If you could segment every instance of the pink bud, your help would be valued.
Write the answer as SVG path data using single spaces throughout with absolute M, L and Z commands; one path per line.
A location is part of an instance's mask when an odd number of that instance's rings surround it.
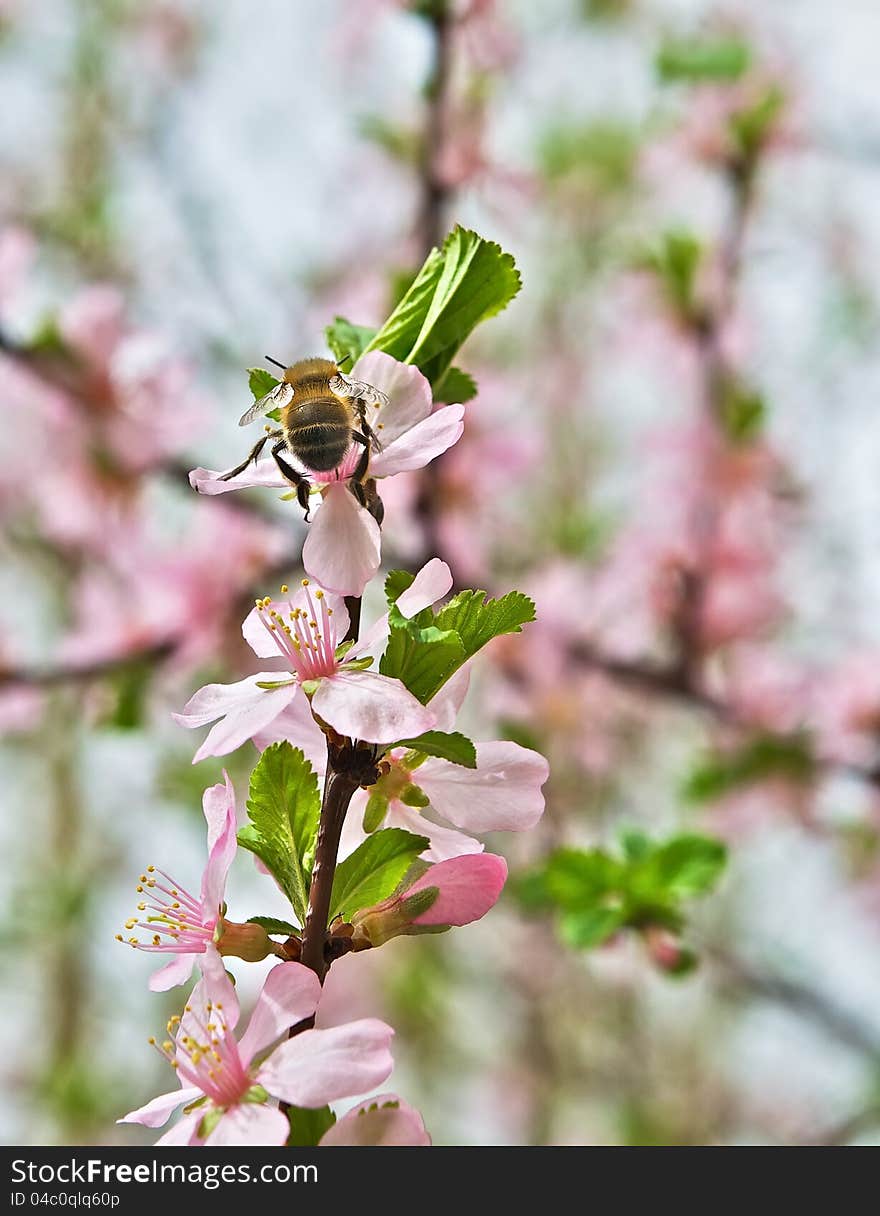
M 354 949 L 364 949 L 378 946 L 395 936 L 437 931 L 466 924 L 481 918 L 494 906 L 503 888 L 507 873 L 507 864 L 502 857 L 485 853 L 458 856 L 430 866 L 409 888 L 370 908 L 359 910 L 352 919 Z

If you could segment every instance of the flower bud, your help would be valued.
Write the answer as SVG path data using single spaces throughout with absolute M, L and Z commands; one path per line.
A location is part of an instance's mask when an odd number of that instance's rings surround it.
M 256 923 L 247 923 L 241 924 L 223 919 L 219 927 L 219 935 L 216 942 L 218 952 L 222 955 L 238 957 L 250 962 L 257 962 L 276 952 L 276 944 L 271 939 L 263 926 Z
M 381 903 L 359 911 L 352 917 L 354 950 L 361 950 L 378 946 L 396 936 L 441 931 L 479 919 L 494 906 L 506 881 L 507 867 L 504 859 L 492 854 L 468 854 L 431 865 L 403 891 L 399 891 Z

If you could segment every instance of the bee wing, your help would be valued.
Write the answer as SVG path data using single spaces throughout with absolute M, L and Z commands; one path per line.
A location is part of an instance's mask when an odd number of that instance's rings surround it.
M 257 418 L 265 415 L 274 409 L 284 407 L 290 404 L 294 395 L 294 387 L 285 382 L 281 382 L 268 393 L 256 401 L 239 419 L 239 426 L 246 426 Z
M 359 399 L 376 406 L 389 405 L 389 399 L 385 393 L 364 382 L 352 379 L 341 373 L 337 373 L 329 381 L 330 390 L 338 396 L 353 399 Z

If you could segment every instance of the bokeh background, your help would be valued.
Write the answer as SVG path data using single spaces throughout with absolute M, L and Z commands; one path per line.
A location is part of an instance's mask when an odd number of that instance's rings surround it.
M 525 286 L 508 311 L 481 329 L 458 360 L 481 384 L 462 440 L 430 477 L 398 477 L 386 499 L 385 563 L 411 567 L 439 552 L 462 585 L 526 589 L 538 600 L 539 622 L 490 650 L 468 697 L 465 722 L 473 738 L 515 737 L 551 760 L 545 819 L 528 836 L 492 839 L 518 878 L 485 922 L 446 936 L 399 940 L 372 955 L 343 960 L 330 975 L 340 1009 L 384 1016 L 396 1027 L 394 1088 L 421 1109 L 437 1144 L 880 1144 L 880 206 L 880 105 L 875 88 L 880 16 L 875 0 L 544 0 L 316 0 L 210 3 L 193 0 L 4 0 L 0 8 L 0 405 L 2 412 L 0 691 L 2 834 L 2 1140 L 17 1144 L 138 1142 L 115 1118 L 168 1084 L 147 1042 L 179 1000 L 146 992 L 151 960 L 113 940 L 133 906 L 135 876 L 152 861 L 196 882 L 204 849 L 200 797 L 221 764 L 190 765 L 194 739 L 169 719 L 199 684 L 252 671 L 238 631 L 247 602 L 299 573 L 300 515 L 268 491 L 201 500 L 186 484 L 189 467 L 239 461 L 247 366 L 324 350 L 322 329 L 336 314 L 378 325 L 430 248 L 459 220 L 515 253 Z M 615 850 L 623 828 L 661 839 L 695 831 L 728 842 L 728 869 L 706 898 L 686 902 L 681 937 L 638 925 L 591 949 L 560 936 L 552 913 L 529 905 L 522 880 L 561 846 Z M 245 854 L 233 869 L 231 915 L 282 911 Z M 249 746 L 228 759 L 240 795 L 256 755 Z M 252 992 L 264 967 L 240 967 L 240 986 Z M 685 948 L 698 956 L 696 969 L 675 976 Z

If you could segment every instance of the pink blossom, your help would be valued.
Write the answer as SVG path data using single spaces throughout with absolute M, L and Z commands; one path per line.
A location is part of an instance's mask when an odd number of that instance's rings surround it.
M 133 917 L 126 922 L 125 930 L 142 929 L 151 935 L 149 941 L 141 941 L 138 937 L 117 935 L 119 941 L 126 940 L 133 948 L 149 952 L 171 954 L 176 956 L 151 976 L 149 987 L 153 991 L 164 991 L 189 979 L 196 959 L 208 952 L 213 953 L 222 934 L 225 888 L 227 875 L 236 851 L 237 814 L 234 791 L 228 775 L 224 771 L 224 783 L 207 788 L 203 797 L 203 809 L 207 824 L 208 860 L 202 877 L 199 897 L 193 896 L 179 883 L 164 871 L 150 865 L 141 877 L 136 891 L 145 897 L 138 904 L 138 913 L 144 918 Z
M 119 1121 L 161 1127 L 180 1105 L 188 1107 L 181 1119 L 156 1142 L 161 1145 L 284 1145 L 290 1133 L 287 1117 L 267 1102 L 272 1097 L 306 1108 L 318 1108 L 376 1087 L 388 1077 L 393 1065 L 389 1049 L 394 1030 L 377 1019 L 364 1019 L 324 1030 L 311 1029 L 278 1043 L 289 1027 L 315 1014 L 321 990 L 316 974 L 297 963 L 282 963 L 269 972 L 245 1033 L 237 1041 L 234 1034 L 240 1011 L 235 990 L 221 966 L 209 967 L 192 994 L 181 1017 L 172 1019 L 167 1026 L 175 1041 L 167 1040 L 159 1049 L 179 1075 L 180 1089 L 159 1096 Z
M 475 744 L 478 765 L 473 769 L 436 757 L 429 757 L 410 768 L 406 751 L 398 748 L 385 759 L 390 769 L 373 791 L 388 796 L 388 808 L 383 821 L 384 827 L 397 827 L 429 837 L 430 846 L 422 855 L 426 860 L 437 861 L 479 851 L 482 847 L 470 834 L 494 831 L 523 831 L 533 827 L 544 811 L 544 799 L 541 788 L 549 776 L 549 767 L 545 757 L 508 740 Z M 411 790 L 427 798 L 426 807 L 460 831 L 436 824 L 402 799 L 412 797 Z
M 492 853 L 457 856 L 429 866 L 415 882 L 373 907 L 359 910 L 353 917 L 354 933 L 352 939 L 355 950 L 379 946 L 396 936 L 446 929 L 471 923 L 483 917 L 497 902 L 507 877 L 507 865 L 505 859 Z
M 381 443 L 381 450 L 372 455 L 368 475 L 379 480 L 421 468 L 457 442 L 463 431 L 464 406 L 450 405 L 434 410 L 429 382 L 415 366 L 398 362 L 383 352 L 374 351 L 361 356 L 350 374 L 386 393 L 388 403 L 369 407 L 368 421 Z M 380 527 L 369 511 L 360 505 L 350 491 L 350 480 L 360 458 L 359 446 L 353 443 L 341 466 L 328 473 L 317 473 L 300 465 L 322 500 L 302 550 L 305 571 L 325 588 L 341 595 L 360 595 L 380 565 Z M 290 483 L 282 477 L 271 457 L 264 457 L 236 477 L 224 482 L 218 472 L 199 468 L 192 471 L 189 481 L 200 493 L 215 495 L 254 486 L 290 489 Z
M 426 1130 L 421 1115 L 413 1108 L 393 1094 L 382 1094 L 359 1104 L 353 1108 L 325 1133 L 320 1142 L 320 1146 L 431 1146 L 431 1139 Z
M 100 538 L 102 562 L 86 568 L 73 590 L 73 623 L 59 651 L 66 662 L 86 663 L 168 642 L 175 646 L 176 661 L 185 668 L 215 656 L 226 639 L 230 623 L 230 600 L 253 581 L 269 563 L 277 561 L 286 547 L 280 532 L 225 506 L 197 501 L 191 514 L 185 548 L 159 528 L 154 516 L 139 508 L 122 517 L 110 514 L 104 504 L 103 533 Z M 91 533 L 97 532 L 97 513 L 87 526 Z M 225 562 L 217 562 L 217 551 L 222 545 Z
M 819 750 L 825 756 L 844 764 L 873 768 L 880 759 L 880 653 L 864 652 L 849 657 L 837 667 L 814 681 L 811 719 L 816 733 Z
M 287 670 L 261 672 L 232 685 L 213 684 L 203 687 L 189 700 L 182 713 L 173 716 L 182 726 L 199 727 L 219 719 L 197 752 L 194 761 L 231 751 L 255 736 L 263 736 L 280 714 L 288 708 L 301 689 L 310 700 L 313 713 L 343 736 L 379 743 L 420 734 L 433 726 L 436 716 L 418 702 L 399 681 L 365 669 L 366 659 L 359 658 L 374 639 L 369 635 L 340 657 L 336 652 L 348 629 L 349 619 L 343 598 L 303 580 L 302 589 L 276 606 L 268 597 L 258 601 L 242 626 L 244 637 L 260 659 L 283 659 Z

